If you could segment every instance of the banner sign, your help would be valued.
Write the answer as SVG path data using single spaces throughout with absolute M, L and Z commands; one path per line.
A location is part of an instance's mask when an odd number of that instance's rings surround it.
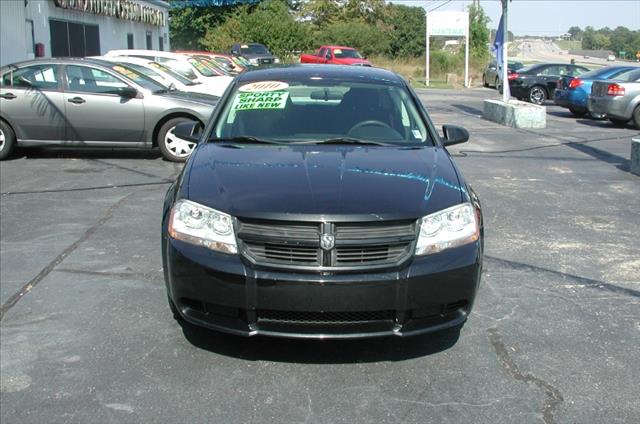
M 437 36 L 466 37 L 468 33 L 469 23 L 469 17 L 468 12 L 444 11 L 435 11 L 427 14 L 427 35 L 432 36 Z
M 147 6 L 133 0 L 53 0 L 55 5 L 60 8 L 90 13 L 117 18 L 117 19 L 128 20 L 156 26 L 166 26 L 165 12 L 152 7 Z

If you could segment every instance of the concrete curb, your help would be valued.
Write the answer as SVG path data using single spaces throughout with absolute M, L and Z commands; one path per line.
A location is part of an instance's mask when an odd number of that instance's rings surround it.
M 484 100 L 483 117 L 488 120 L 507 126 L 515 128 L 537 129 L 546 128 L 546 109 L 545 107 L 519 101 L 511 100 L 507 103 L 496 100 Z

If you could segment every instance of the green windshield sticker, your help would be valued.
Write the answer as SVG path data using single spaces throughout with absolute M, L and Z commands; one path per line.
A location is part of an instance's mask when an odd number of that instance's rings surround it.
M 274 109 L 284 109 L 289 95 L 288 91 L 270 91 L 268 92 L 238 92 L 238 96 L 235 98 L 232 110 L 236 111 L 247 110 Z

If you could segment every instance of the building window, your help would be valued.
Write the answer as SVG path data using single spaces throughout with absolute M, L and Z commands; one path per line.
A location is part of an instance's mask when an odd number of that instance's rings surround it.
M 99 27 L 96 25 L 88 25 L 77 23 L 50 19 L 51 53 L 52 57 L 80 57 L 101 55 L 100 50 Z
M 158 48 L 160 51 L 164 51 L 164 41 L 163 36 L 159 36 L 158 41 Z
M 152 50 L 152 35 L 151 31 L 147 31 L 146 34 L 146 49 L 148 50 Z
M 127 36 L 127 48 L 130 49 L 134 49 L 134 37 L 132 33 L 128 33 Z

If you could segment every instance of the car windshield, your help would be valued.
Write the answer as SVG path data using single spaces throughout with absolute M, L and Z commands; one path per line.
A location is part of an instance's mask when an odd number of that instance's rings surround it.
M 111 66 L 112 70 L 124 76 L 133 81 L 140 86 L 144 88 L 153 92 L 162 92 L 170 90 L 168 87 L 141 73 L 134 69 L 128 65 L 122 64 L 118 64 Z
M 408 90 L 404 87 L 389 85 L 322 79 L 301 82 L 268 81 L 245 83 L 235 88 L 228 98 L 210 137 L 215 140 L 250 139 L 289 144 L 322 142 L 412 144 L 433 143 L 424 120 Z
M 177 59 L 158 57 L 158 62 L 170 68 L 184 77 L 192 81 L 196 81 L 199 79 L 187 61 L 177 60 Z
M 354 49 L 340 49 L 336 48 L 335 50 L 334 48 L 334 56 L 337 58 L 348 58 L 361 59 L 362 57 L 359 53 L 359 52 Z
M 519 62 L 509 62 L 508 65 L 508 69 L 514 71 L 515 71 L 519 70 L 523 68 L 523 64 Z
M 176 79 L 181 83 L 187 85 L 193 85 L 193 82 L 187 78 L 183 76 L 177 72 L 159 63 L 155 62 L 149 62 L 149 66 L 154 68 L 158 70 L 172 78 Z
M 269 51 L 263 45 L 257 44 L 252 44 L 250 45 L 242 45 L 240 48 L 241 53 L 246 54 L 269 54 Z
M 206 77 L 210 77 L 217 76 L 219 75 L 213 71 L 204 61 L 191 57 L 189 59 L 188 57 L 188 62 L 201 74 Z

